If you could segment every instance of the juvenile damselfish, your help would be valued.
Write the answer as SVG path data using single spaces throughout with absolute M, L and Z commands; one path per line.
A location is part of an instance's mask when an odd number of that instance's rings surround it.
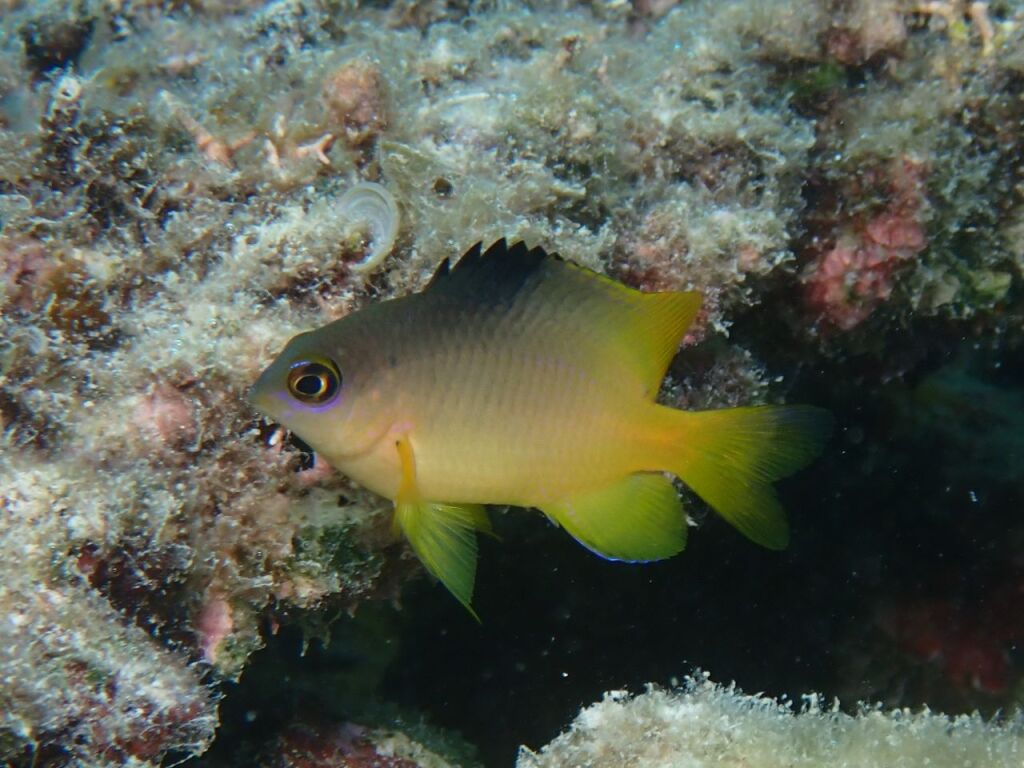
M 591 550 L 607 559 L 636 562 L 668 558 L 685 548 L 687 520 L 670 475 L 678 477 L 737 529 L 759 544 L 778 550 L 788 543 L 788 524 L 770 483 L 806 465 L 820 450 L 831 425 L 827 412 L 809 406 L 755 407 L 696 412 L 675 410 L 655 403 L 661 381 L 702 301 L 697 292 L 642 293 L 535 248 L 498 241 L 484 251 L 478 242 L 453 267 L 445 260 L 423 292 L 374 304 L 318 329 L 295 336 L 252 388 L 251 401 L 259 410 L 296 433 L 334 467 L 395 504 L 395 522 L 425 566 L 469 609 L 477 560 L 476 531 L 489 531 L 485 503 L 537 508 Z

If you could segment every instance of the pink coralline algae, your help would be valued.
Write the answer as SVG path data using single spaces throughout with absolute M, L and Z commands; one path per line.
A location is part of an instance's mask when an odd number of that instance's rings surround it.
M 1024 575 L 1019 573 L 992 585 L 981 599 L 972 602 L 953 597 L 912 600 L 889 606 L 879 612 L 876 621 L 883 632 L 893 640 L 903 653 L 922 664 L 937 668 L 952 687 L 961 691 L 975 691 L 987 696 L 1000 696 L 1008 692 L 1020 678 L 1021 671 L 1010 653 L 1024 638 L 1024 621 L 1021 609 L 1024 605 Z
M 284 731 L 277 744 L 277 753 L 268 765 L 278 768 L 419 768 L 420 763 L 413 759 L 394 754 L 388 754 L 391 750 L 380 750 L 374 742 L 373 733 L 359 725 L 348 723 L 330 725 L 324 724 L 294 723 Z
M 132 410 L 131 421 L 139 430 L 163 445 L 178 446 L 192 442 L 197 436 L 196 414 L 194 405 L 182 392 L 170 385 L 161 383 L 153 385 L 148 392 L 137 401 Z
M 374 67 L 365 62 L 350 62 L 337 69 L 325 79 L 322 92 L 323 102 L 336 124 L 340 127 L 346 143 L 355 147 L 372 140 L 387 127 L 387 115 L 380 72 Z
M 202 609 L 199 615 L 197 623 L 197 630 L 199 637 L 199 643 L 204 660 L 212 664 L 216 663 L 219 646 L 228 636 L 234 628 L 234 623 L 230 606 L 224 599 L 209 599 Z
M 928 241 L 921 218 L 926 205 L 921 186 L 921 167 L 906 159 L 892 174 L 890 181 L 892 196 L 887 208 L 862 223 L 842 225 L 828 247 L 803 275 L 806 304 L 830 325 L 845 331 L 853 329 L 864 321 L 891 296 L 898 270 L 925 249 Z
M 4 240 L 0 245 L 0 282 L 3 292 L 0 304 L 6 304 L 22 310 L 30 310 L 33 304 L 33 295 L 38 284 L 46 282 L 58 268 L 43 243 L 29 237 L 16 237 Z

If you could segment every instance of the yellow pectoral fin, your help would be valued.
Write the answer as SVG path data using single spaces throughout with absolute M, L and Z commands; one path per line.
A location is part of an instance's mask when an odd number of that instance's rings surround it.
M 480 619 L 471 607 L 477 560 L 476 530 L 490 533 L 490 525 L 484 508 L 480 505 L 457 505 L 427 502 L 421 503 L 407 503 L 397 502 L 395 508 L 395 521 L 428 571 L 442 582 L 454 596 L 475 618 Z
M 395 444 L 400 459 L 401 475 L 397 503 L 410 503 L 418 500 L 419 495 L 417 486 L 415 457 L 409 437 L 407 435 L 398 439 Z
M 676 554 L 685 547 L 687 532 L 686 520 L 679 497 L 670 480 L 658 473 L 633 474 L 612 486 L 555 504 L 544 505 L 541 510 L 589 549 L 607 559 L 631 562 L 640 562 L 664 559 Z

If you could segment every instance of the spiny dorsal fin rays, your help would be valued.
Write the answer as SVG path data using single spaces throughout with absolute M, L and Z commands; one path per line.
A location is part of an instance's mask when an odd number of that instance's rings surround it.
M 450 299 L 474 303 L 488 302 L 496 304 L 507 304 L 514 300 L 520 290 L 546 259 L 558 259 L 558 256 L 549 256 L 541 247 L 530 249 L 521 241 L 509 246 L 504 239 L 500 239 L 483 251 L 481 242 L 476 243 L 453 265 L 446 259 L 438 268 L 425 290 L 430 293 L 447 295 Z
M 551 344 L 557 345 L 560 337 L 587 351 L 587 359 L 594 367 L 619 372 L 628 371 L 639 380 L 646 396 L 653 399 L 686 331 L 700 307 L 701 295 L 695 292 L 644 293 L 622 285 L 609 278 L 548 253 L 539 247 L 530 249 L 521 241 L 510 245 L 502 238 L 483 251 L 481 242 L 471 247 L 453 267 L 443 262 L 423 294 L 434 299 L 486 309 L 496 315 L 509 312 L 514 305 L 520 316 L 545 320 Z

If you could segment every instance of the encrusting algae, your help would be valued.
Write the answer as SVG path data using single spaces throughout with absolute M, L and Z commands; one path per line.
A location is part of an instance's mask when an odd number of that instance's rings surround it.
M 682 672 L 681 659 L 710 666 L 717 677 L 774 694 L 815 688 L 844 699 L 992 715 L 1021 701 L 1023 667 L 1013 618 L 1019 611 L 1024 492 L 1012 452 L 995 450 L 1013 430 L 995 393 L 1019 391 L 1024 330 L 1024 99 L 1024 0 L 976 3 L 887 0 L 695 0 L 688 2 L 481 3 L 196 0 L 188 3 L 7 1 L 0 21 L 0 539 L 5 543 L 0 607 L 0 762 L 14 766 L 160 764 L 205 751 L 251 756 L 277 729 L 281 701 L 351 719 L 314 662 L 297 661 L 267 706 L 224 680 L 270 674 L 261 647 L 286 648 L 289 632 L 318 635 L 337 615 L 399 600 L 416 568 L 386 534 L 391 511 L 339 473 L 330 478 L 257 424 L 243 394 L 288 338 L 379 300 L 408 294 L 442 258 L 478 239 L 527 239 L 641 290 L 700 290 L 704 302 L 658 400 L 694 410 L 787 400 L 828 405 L 843 428 L 838 452 L 801 480 L 802 500 L 817 511 L 790 554 L 760 562 L 756 581 L 727 579 L 735 543 L 705 534 L 693 555 L 653 569 L 602 568 L 531 515 L 505 515 L 494 527 L 531 545 L 502 548 L 501 578 L 476 587 L 502 595 L 483 628 L 437 615 L 430 600 L 406 600 L 400 627 L 375 627 L 377 643 L 407 649 L 373 695 L 414 706 L 404 722 L 435 712 L 503 766 L 518 742 L 540 744 L 607 680 L 629 687 Z M 342 193 L 364 183 L 387 188 L 402 214 L 399 240 L 385 253 L 387 201 L 368 219 L 350 220 Z M 954 388 L 972 407 L 936 410 L 918 391 L 964 353 L 971 363 Z M 936 625 L 888 633 L 877 617 L 887 607 L 926 606 Z M 247 736 L 232 728 L 232 711 L 260 716 Z M 310 703 L 306 681 L 314 681 L 324 700 Z M 625 638 L 645 653 L 619 654 Z
M 370 306 L 316 330 L 295 337 L 255 384 L 250 398 L 260 410 L 289 427 L 334 466 L 395 504 L 395 522 L 426 567 L 469 609 L 476 568 L 475 530 L 490 531 L 483 503 L 536 507 L 596 554 L 612 560 L 638 562 L 665 559 L 685 548 L 687 526 L 681 502 L 668 474 L 676 475 L 742 533 L 768 548 L 783 548 L 788 542 L 788 524 L 770 483 L 805 466 L 820 450 L 832 423 L 826 411 L 805 406 L 739 408 L 699 412 L 678 411 L 655 403 L 663 377 L 702 301 L 699 292 L 643 293 L 519 242 L 509 246 L 501 239 L 485 251 L 476 243 L 453 268 L 445 260 L 424 292 Z

